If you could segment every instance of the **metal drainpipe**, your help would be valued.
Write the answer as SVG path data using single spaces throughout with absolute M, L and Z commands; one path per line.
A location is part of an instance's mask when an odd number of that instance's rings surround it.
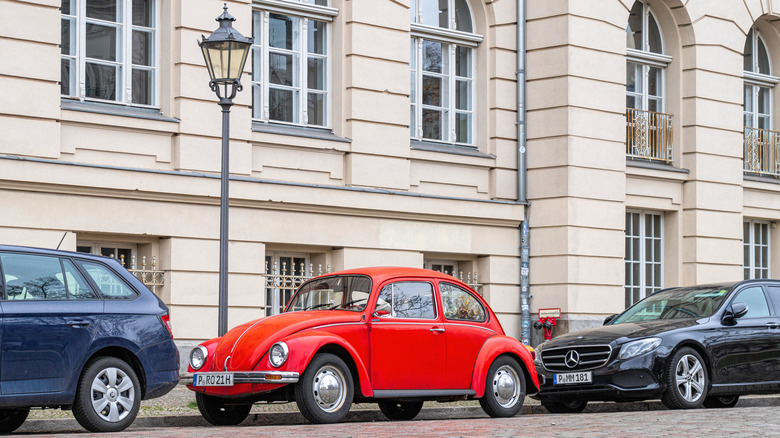
M 518 201 L 525 204 L 525 212 L 523 221 L 520 227 L 521 239 L 521 295 L 521 342 L 530 346 L 530 329 L 531 325 L 530 308 L 529 271 L 530 246 L 529 225 L 529 213 L 530 205 L 527 199 L 526 129 L 526 0 L 517 0 L 517 67 L 516 71 L 517 91 L 517 130 L 518 152 L 517 158 L 518 178 Z

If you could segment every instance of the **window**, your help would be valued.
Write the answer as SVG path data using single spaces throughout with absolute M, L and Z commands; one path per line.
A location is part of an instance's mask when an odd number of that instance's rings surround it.
M 117 259 L 124 266 L 131 269 L 135 261 L 134 258 L 136 251 L 137 245 L 129 244 L 98 242 L 85 242 L 79 241 L 76 250 L 78 252 L 101 255 Z
M 761 287 L 753 287 L 740 291 L 731 303 L 742 303 L 746 304 L 748 308 L 748 312 L 742 319 L 760 317 L 765 317 L 769 316 L 769 308 L 765 297 Z
M 743 110 L 745 127 L 767 130 L 771 129 L 772 110 L 771 105 L 771 92 L 774 85 L 780 82 L 780 78 L 771 75 L 771 63 L 767 49 L 759 30 L 752 27 L 747 36 L 743 54 L 744 74 L 744 105 Z
M 127 299 L 137 297 L 136 292 L 127 285 L 116 273 L 106 266 L 98 263 L 90 262 L 79 262 L 82 267 L 96 284 L 105 298 Z
M 307 267 L 311 270 L 311 266 L 307 254 L 279 254 L 273 253 L 265 257 L 266 286 L 265 291 L 265 315 L 269 316 L 284 312 L 285 307 L 297 289 L 311 276 L 320 274 L 307 272 Z
M 2 264 L 6 289 L 6 300 L 52 300 L 75 299 L 93 299 L 97 296 L 90 288 L 71 260 L 47 256 L 19 254 L 1 254 L 0 260 Z
M 252 59 L 253 118 L 258 121 L 316 127 L 330 127 L 330 115 L 331 68 L 330 63 L 330 22 L 337 13 L 335 9 L 327 7 L 327 0 L 294 0 L 266 1 L 259 0 L 255 3 L 263 10 L 255 10 L 253 14 L 253 25 L 254 41 Z
M 475 49 L 483 37 L 475 33 L 470 9 L 467 0 L 411 0 L 411 51 L 410 58 L 411 80 L 411 95 L 410 131 L 412 139 L 468 145 L 475 145 Z
M 428 269 L 450 275 L 459 279 L 458 262 L 452 261 L 445 261 L 433 260 L 431 261 L 425 261 L 425 268 Z
M 479 300 L 467 291 L 457 286 L 447 283 L 440 283 L 439 287 L 442 299 L 442 304 L 445 318 L 451 319 L 482 322 L 486 320 L 486 312 Z
M 755 221 L 746 221 L 743 225 L 743 267 L 744 279 L 766 279 L 770 277 L 769 260 L 770 251 L 769 244 L 770 232 L 768 223 Z
M 633 4 L 626 29 L 627 45 L 627 76 L 626 80 L 627 108 L 632 108 L 657 112 L 663 112 L 664 70 L 671 59 L 663 55 L 663 43 L 660 29 L 653 13 L 644 1 L 638 1 Z
M 625 276 L 626 308 L 647 296 L 662 288 L 662 262 L 663 258 L 662 235 L 662 215 L 653 213 L 635 212 L 626 212 L 625 246 Z
M 92 100 L 106 101 L 139 106 L 158 106 L 159 64 L 158 6 L 155 0 L 62 0 L 61 8 L 61 92 L 63 96 Z
M 382 289 L 378 298 L 376 309 L 377 312 L 390 312 L 379 316 L 387 316 L 397 318 L 430 319 L 436 319 L 436 314 L 433 293 L 433 288 L 432 284 L 425 282 L 399 282 L 386 285 Z

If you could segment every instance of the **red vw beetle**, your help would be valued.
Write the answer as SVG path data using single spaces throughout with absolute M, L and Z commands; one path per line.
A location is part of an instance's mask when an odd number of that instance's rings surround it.
M 485 412 L 492 417 L 514 416 L 520 409 L 527 393 L 536 393 L 539 387 L 532 356 L 528 349 L 515 339 L 506 336 L 496 316 L 481 297 L 465 284 L 448 275 L 423 269 L 382 267 L 348 270 L 314 278 L 301 286 L 281 314 L 252 321 L 234 328 L 222 337 L 206 341 L 191 351 L 189 370 L 194 375 L 189 388 L 195 392 L 198 408 L 207 421 L 215 425 L 236 425 L 246 418 L 254 402 L 295 402 L 306 419 L 315 423 L 337 422 L 344 418 L 353 402 L 375 402 L 390 420 L 410 420 L 418 414 L 425 400 L 448 401 L 478 399 Z

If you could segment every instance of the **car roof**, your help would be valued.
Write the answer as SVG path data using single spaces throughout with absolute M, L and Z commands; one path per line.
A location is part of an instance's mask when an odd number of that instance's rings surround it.
M 0 245 L 0 251 L 21 252 L 33 254 L 49 255 L 71 257 L 77 257 L 105 261 L 112 258 L 106 256 L 87 253 L 52 249 L 35 247 L 8 245 Z
M 369 267 L 352 269 L 334 272 L 323 275 L 322 277 L 337 275 L 365 275 L 370 277 L 374 280 L 380 282 L 390 279 L 401 277 L 426 277 L 452 281 L 461 281 L 451 275 L 426 269 L 405 267 L 389 266 L 382 266 L 378 267 Z
M 721 289 L 725 289 L 732 290 L 739 286 L 751 284 L 767 284 L 780 285 L 780 280 L 774 279 L 747 279 L 749 280 L 744 280 L 728 282 L 702 284 L 665 288 L 655 292 L 656 293 L 667 291 L 672 291 L 680 289 L 702 288 Z

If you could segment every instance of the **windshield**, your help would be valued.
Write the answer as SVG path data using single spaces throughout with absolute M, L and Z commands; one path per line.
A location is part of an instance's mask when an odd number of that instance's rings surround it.
M 335 276 L 315 279 L 304 284 L 297 292 L 287 307 L 286 312 L 300 311 L 317 309 L 328 310 L 343 309 L 341 310 L 362 311 L 366 306 L 371 292 L 371 280 L 364 276 Z
M 697 288 L 678 288 L 653 294 L 634 305 L 616 318 L 612 324 L 632 322 L 692 318 L 709 317 L 718 309 L 728 294 L 729 289 L 718 287 L 699 287 Z

